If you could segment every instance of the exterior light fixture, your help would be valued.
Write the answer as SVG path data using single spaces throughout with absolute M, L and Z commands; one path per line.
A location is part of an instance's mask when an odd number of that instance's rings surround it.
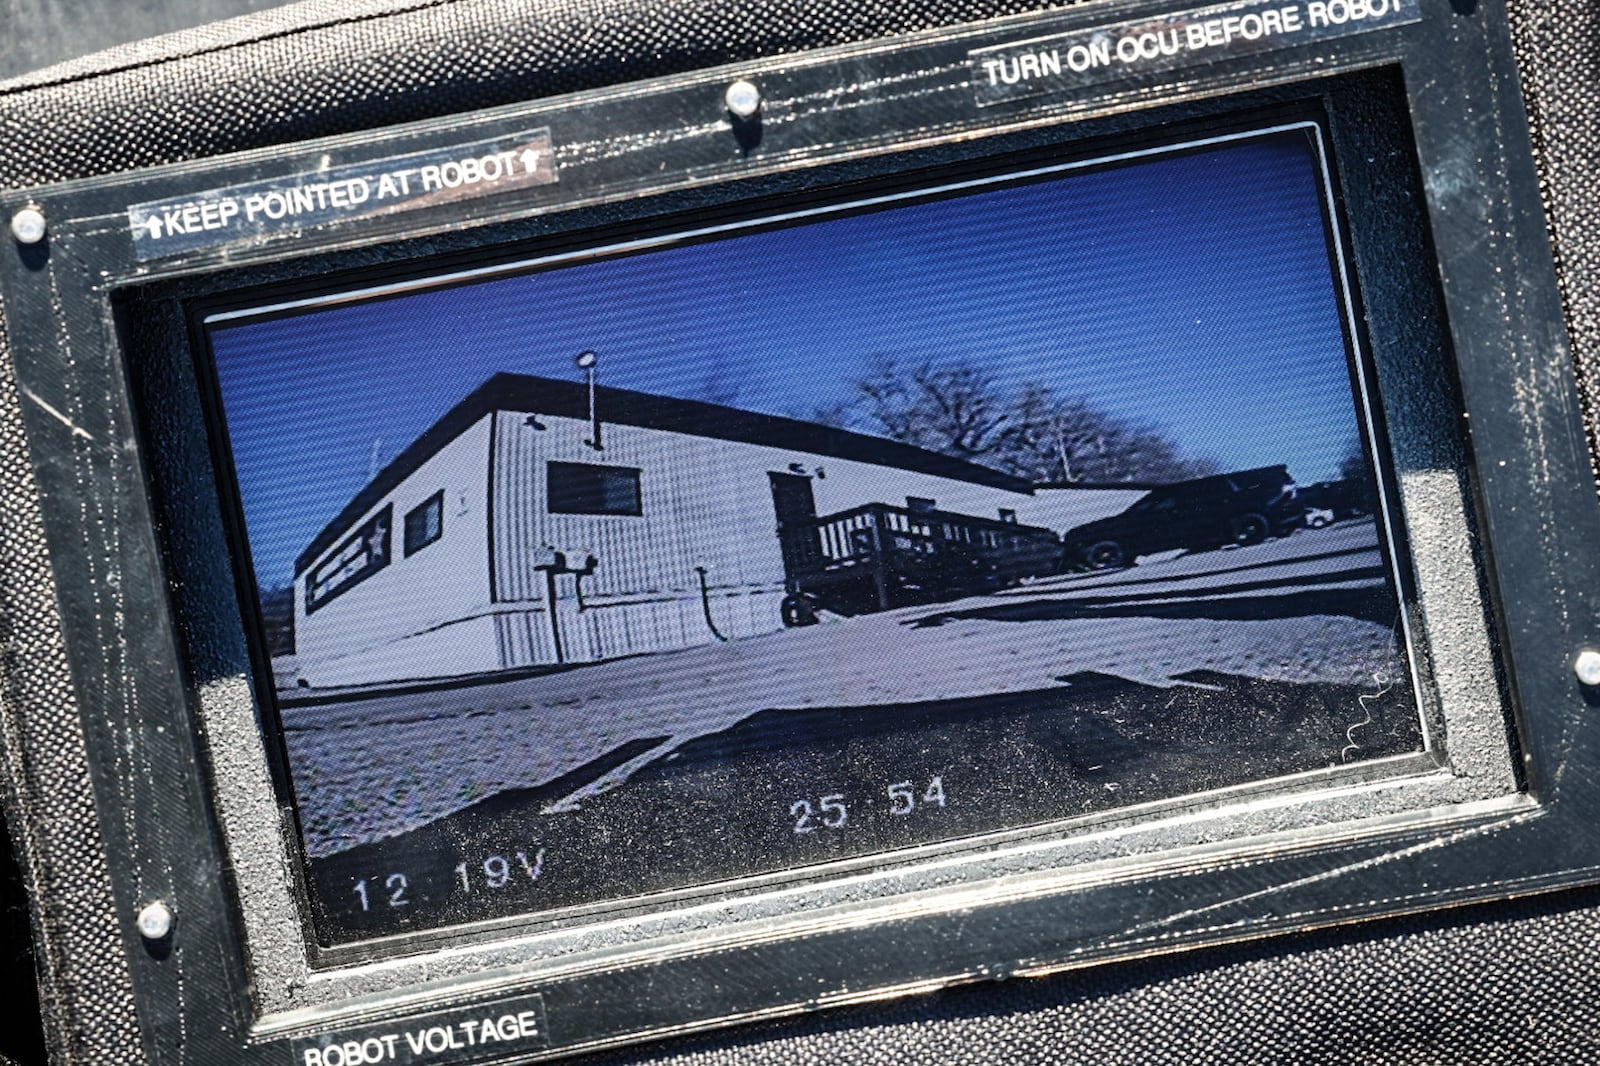
M 601 425 L 596 405 L 596 368 L 598 360 L 597 352 L 586 350 L 579 353 L 575 358 L 575 365 L 585 372 L 587 380 L 591 437 L 584 442 L 596 451 L 603 450 Z

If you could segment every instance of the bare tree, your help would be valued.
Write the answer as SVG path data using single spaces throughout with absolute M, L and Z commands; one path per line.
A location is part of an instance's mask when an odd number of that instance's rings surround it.
M 948 455 L 974 460 L 997 452 L 1011 415 L 992 377 L 970 364 L 938 364 L 926 361 L 907 368 L 892 358 L 880 357 L 874 360 L 866 372 L 848 382 L 854 395 L 843 411 L 846 423 L 855 423 L 889 438 Z
M 260 605 L 267 646 L 273 657 L 295 653 L 294 615 L 294 586 L 287 586 L 260 590 Z
M 1115 416 L 1082 399 L 1059 399 L 1046 387 L 1031 383 L 1021 389 L 1013 405 L 1013 417 L 1003 456 L 1006 469 L 1039 482 L 1172 482 L 1219 472 L 1220 466 L 1214 459 L 1183 456 L 1177 444 L 1160 430 Z
M 731 374 L 713 371 L 705 374 L 689 395 L 695 399 L 722 406 L 737 406 L 743 390 L 742 385 L 738 378 Z
M 859 429 L 941 453 L 979 462 L 1036 482 L 1109 481 L 1174 481 L 1216 472 L 1220 466 L 1211 459 L 1184 457 L 1175 442 L 1159 431 L 1118 418 L 1081 399 L 1061 399 L 1046 386 L 1028 383 L 1009 395 L 992 377 L 969 362 L 923 362 L 907 369 L 894 359 L 880 357 L 849 383 L 853 394 L 847 402 L 816 412 L 816 419 L 826 424 Z
M 1359 451 L 1353 451 L 1342 459 L 1338 465 L 1338 475 L 1341 480 L 1360 483 L 1366 483 L 1372 481 L 1371 467 L 1366 457 Z

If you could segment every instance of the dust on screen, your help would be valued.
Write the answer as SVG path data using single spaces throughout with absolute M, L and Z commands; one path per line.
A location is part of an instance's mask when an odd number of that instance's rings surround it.
M 333 939 L 621 898 L 1006 829 L 1422 749 L 1422 731 L 1315 126 L 1300 125 L 1044 171 L 807 218 L 457 283 L 213 319 L 209 333 L 313 893 Z

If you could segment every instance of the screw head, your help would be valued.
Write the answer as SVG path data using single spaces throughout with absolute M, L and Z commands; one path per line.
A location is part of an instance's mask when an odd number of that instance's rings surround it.
M 171 934 L 174 920 L 174 916 L 171 910 L 164 902 L 157 900 L 146 905 L 137 915 L 136 926 L 141 936 L 148 941 L 162 941 Z
M 760 90 L 749 81 L 741 79 L 728 86 L 724 99 L 727 110 L 739 119 L 748 119 L 754 116 L 759 109 L 762 101 Z
M 1577 654 L 1573 662 L 1574 671 L 1580 683 L 1586 686 L 1600 686 L 1600 650 L 1590 649 L 1584 649 Z
M 29 206 L 17 211 L 11 218 L 10 229 L 15 239 L 20 243 L 26 245 L 36 244 L 43 240 L 47 229 L 46 217 L 37 207 Z

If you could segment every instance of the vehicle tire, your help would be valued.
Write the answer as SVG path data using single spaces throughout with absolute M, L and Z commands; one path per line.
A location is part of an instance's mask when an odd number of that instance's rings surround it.
M 1106 570 L 1123 568 L 1126 564 L 1126 554 L 1121 544 L 1113 540 L 1107 540 L 1094 543 L 1084 550 L 1083 559 L 1090 570 Z
M 815 604 L 811 598 L 803 593 L 790 593 L 780 602 L 780 614 L 783 625 L 788 628 L 798 628 L 817 624 L 819 620 L 816 615 Z
M 1251 546 L 1265 541 L 1271 535 L 1271 525 L 1266 517 L 1256 512 L 1237 517 L 1232 524 L 1232 543 L 1241 546 Z
M 1329 524 L 1329 520 L 1325 517 L 1321 515 L 1316 516 L 1308 519 L 1306 523 L 1309 528 L 1318 529 L 1323 528 Z

